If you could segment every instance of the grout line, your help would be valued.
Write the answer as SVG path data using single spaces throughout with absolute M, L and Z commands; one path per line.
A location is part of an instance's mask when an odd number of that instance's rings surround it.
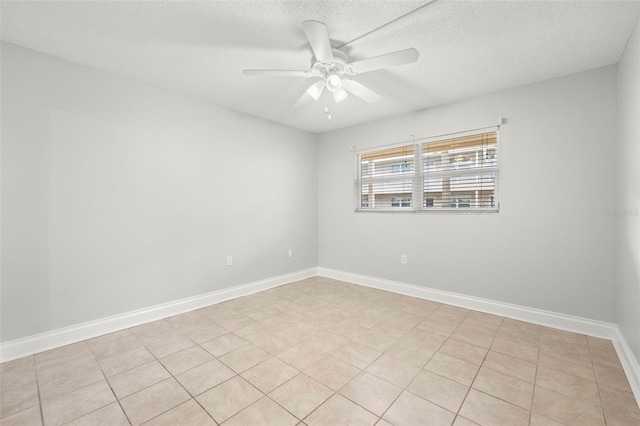
M 35 354 L 30 356 L 32 358 L 33 364 L 34 373 L 36 380 L 36 384 L 38 399 L 39 410 L 40 414 L 40 418 L 43 425 L 45 424 L 43 410 L 43 405 L 40 388 L 39 380 L 37 371 L 37 367 L 35 358 Z

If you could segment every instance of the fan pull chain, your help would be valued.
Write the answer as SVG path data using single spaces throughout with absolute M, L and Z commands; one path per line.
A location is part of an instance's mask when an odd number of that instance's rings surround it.
M 324 111 L 327 116 L 328 120 L 331 120 L 332 118 L 331 114 L 328 108 L 328 106 L 325 106 L 325 107 Z

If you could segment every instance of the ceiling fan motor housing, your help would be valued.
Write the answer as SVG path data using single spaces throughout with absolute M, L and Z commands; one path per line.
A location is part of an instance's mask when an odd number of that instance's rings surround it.
M 348 56 L 343 52 L 336 49 L 332 49 L 333 61 L 329 63 L 324 63 L 313 57 L 311 61 L 311 73 L 316 76 L 324 78 L 328 78 L 332 75 L 353 75 L 355 74 L 348 65 Z

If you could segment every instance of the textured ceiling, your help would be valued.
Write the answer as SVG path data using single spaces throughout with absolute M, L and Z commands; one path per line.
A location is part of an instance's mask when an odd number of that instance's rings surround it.
M 640 13 L 640 1 L 436 1 L 344 47 L 352 61 L 411 47 L 421 52 L 417 63 L 363 74 L 354 78 L 384 96 L 380 102 L 370 105 L 352 95 L 339 105 L 325 99 L 297 108 L 293 105 L 314 80 L 301 77 L 249 77 L 242 74 L 245 68 L 308 69 L 312 55 L 300 23 L 310 19 L 325 22 L 334 47 L 350 41 L 429 2 L 425 1 L 139 1 L 48 1 L 2 1 L 1 5 L 2 40 L 31 49 L 203 99 L 212 103 L 313 132 L 322 132 L 425 108 L 477 95 L 616 63 L 619 59 Z M 333 119 L 328 121 L 323 111 L 327 100 Z

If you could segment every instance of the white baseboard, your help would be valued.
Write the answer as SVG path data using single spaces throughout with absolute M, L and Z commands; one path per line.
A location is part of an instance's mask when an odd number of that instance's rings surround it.
M 612 340 L 624 369 L 636 399 L 640 403 L 640 367 L 617 324 L 599 321 L 518 305 L 470 296 L 394 281 L 326 268 L 318 267 L 318 275 L 351 283 L 405 295 L 429 300 L 528 322 L 564 330 Z
M 620 329 L 616 326 L 616 337 L 612 339 L 614 345 L 620 361 L 622 365 L 639 407 L 640 409 L 640 365 L 633 353 Z
M 128 328 L 152 321 L 158 320 L 215 304 L 311 277 L 317 276 L 317 267 L 303 270 L 207 293 L 108 317 L 50 331 L 10 341 L 0 343 L 0 363 L 44 351 Z

